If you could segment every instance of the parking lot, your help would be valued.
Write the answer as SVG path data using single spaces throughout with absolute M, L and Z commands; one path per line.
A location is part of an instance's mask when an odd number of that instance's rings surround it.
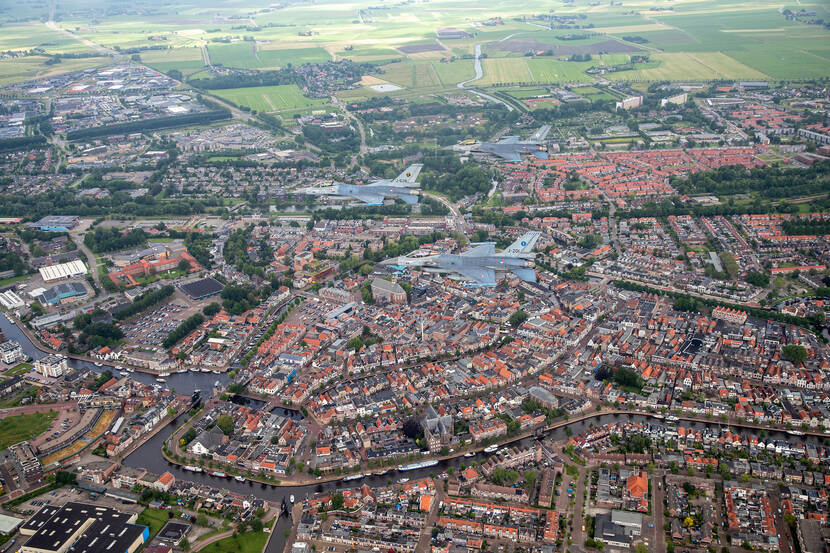
M 120 326 L 125 335 L 125 339 L 128 344 L 152 347 L 154 349 L 158 348 L 161 343 L 188 315 L 183 315 L 188 309 L 186 305 L 178 302 L 171 302 L 143 314 L 129 321 L 121 323 Z
M 99 495 L 94 499 L 90 499 L 90 493 L 78 488 L 70 487 L 64 487 L 29 500 L 20 505 L 20 509 L 25 513 L 32 513 L 36 512 L 45 505 L 56 505 L 61 506 L 71 501 L 89 503 L 115 509 L 121 512 L 128 513 L 140 513 L 144 507 L 137 504 L 125 504 L 120 501 L 110 497 Z
M 32 446 L 36 448 L 41 448 L 48 447 L 49 443 L 59 438 L 68 430 L 77 425 L 81 418 L 81 414 L 78 410 L 76 405 L 73 407 L 59 409 L 48 430 L 31 441 Z

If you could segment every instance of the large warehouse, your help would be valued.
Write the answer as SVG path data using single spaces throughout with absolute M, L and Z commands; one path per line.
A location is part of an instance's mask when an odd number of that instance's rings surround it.
M 49 282 L 57 280 L 72 278 L 85 275 L 87 272 L 87 268 L 83 261 L 75 260 L 74 261 L 43 267 L 39 269 L 41 276 L 45 282 Z
M 133 553 L 149 538 L 149 529 L 145 526 L 134 524 L 137 514 L 123 513 L 109 508 L 74 502 L 70 502 L 62 507 L 46 505 L 19 529 L 21 535 L 30 537 L 20 549 L 21 553 L 114 553 Z

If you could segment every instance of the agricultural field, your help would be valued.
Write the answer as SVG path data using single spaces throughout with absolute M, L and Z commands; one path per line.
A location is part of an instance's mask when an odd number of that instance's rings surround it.
M 202 47 L 207 49 L 212 65 L 259 70 L 345 58 L 382 65 L 387 71 L 383 79 L 415 92 L 431 92 L 473 77 L 472 59 L 441 63 L 441 58 L 469 56 L 479 44 L 488 57 L 483 60 L 484 76 L 474 85 L 487 86 L 517 83 L 563 83 L 594 80 L 583 71 L 595 64 L 617 65 L 627 63 L 633 53 L 647 54 L 652 61 L 632 71 L 613 74 L 608 78 L 642 83 L 656 80 L 755 79 L 769 80 L 830 77 L 830 29 L 784 18 L 782 7 L 814 9 L 820 18 L 830 19 L 828 5 L 808 0 L 790 5 L 764 0 L 749 2 L 734 0 L 675 0 L 668 9 L 652 10 L 653 1 L 622 5 L 579 0 L 556 8 L 554 15 L 576 15 L 577 26 L 565 29 L 547 29 L 537 4 L 528 0 L 484 2 L 465 0 L 431 0 L 428 9 L 403 3 L 376 8 L 326 0 L 313 4 L 288 4 L 275 9 L 271 3 L 259 0 L 242 4 L 212 0 L 199 4 L 172 5 L 152 0 L 138 0 L 134 7 L 141 15 L 128 15 L 103 0 L 80 0 L 56 5 L 55 24 L 105 47 L 124 49 L 165 46 L 165 50 L 139 52 L 142 62 L 160 71 L 178 69 L 188 76 L 203 71 Z M 0 10 L 0 51 L 44 48 L 48 54 L 89 52 L 89 47 L 47 27 L 36 18 L 45 18 L 49 4 L 42 0 L 29 0 Z M 36 59 L 0 69 L 0 84 L 41 73 Z M 454 27 L 467 34 L 460 38 L 436 38 L 437 28 Z M 564 62 L 570 55 L 591 53 L 592 62 Z M 525 52 L 550 51 L 554 56 L 524 57 Z M 503 24 L 483 25 L 492 17 L 500 17 Z M 49 70 L 65 71 L 66 66 Z
M 393 84 L 409 89 L 437 88 L 443 86 L 437 70 L 433 67 L 441 62 L 420 61 L 422 62 L 406 61 L 398 63 L 388 64 L 380 67 L 384 71 L 378 77 Z
M 40 22 L 25 22 L 27 23 L 11 24 L 0 27 L 0 51 L 26 51 L 37 48 L 48 54 L 85 54 L 94 52 L 91 48 L 58 31 L 53 30 Z
M 254 110 L 265 112 L 292 110 L 326 104 L 326 99 L 314 99 L 305 97 L 296 85 L 280 85 L 276 86 L 268 86 L 227 89 L 212 91 L 215 95 L 230 101 L 237 105 L 248 107 Z
M 720 52 L 710 52 L 706 53 L 663 53 L 651 55 L 649 63 L 636 65 L 634 70 L 611 73 L 605 76 L 611 80 L 655 81 L 664 80 L 703 80 L 726 79 L 767 79 L 768 76 Z
M 274 49 L 278 45 L 270 44 L 263 45 L 249 41 L 244 41 L 231 44 L 212 44 L 207 47 L 212 64 L 243 69 L 274 69 L 284 66 L 289 63 L 296 65 L 329 61 L 332 56 L 324 49 L 319 47 L 288 49 Z
M 471 83 L 480 86 L 511 83 L 527 83 L 531 82 L 535 79 L 531 73 L 527 58 L 487 58 L 482 60 L 483 78 Z
M 101 57 L 70 59 L 63 59 L 60 64 L 44 65 L 50 58 L 43 56 L 29 56 L 20 58 L 13 58 L 0 60 L 0 86 L 12 83 L 77 71 L 99 66 L 109 62 L 109 59 Z
M 189 75 L 204 68 L 204 61 L 201 48 L 196 47 L 190 48 L 181 48 L 170 50 L 147 51 L 140 54 L 140 58 L 143 63 L 161 72 L 165 72 L 175 69 L 180 71 L 185 75 Z

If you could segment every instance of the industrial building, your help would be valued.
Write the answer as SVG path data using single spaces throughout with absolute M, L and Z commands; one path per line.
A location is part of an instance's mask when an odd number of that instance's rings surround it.
M 48 289 L 39 289 L 40 294 L 35 298 L 43 304 L 52 305 L 64 304 L 74 301 L 79 298 L 85 297 L 88 293 L 84 285 L 78 282 L 69 282 L 59 284 Z
M 82 276 L 87 273 L 87 267 L 82 261 L 78 260 L 39 268 L 40 274 L 44 281 L 48 282 Z
M 38 229 L 43 231 L 60 232 L 68 231 L 74 228 L 78 225 L 80 218 L 76 216 L 47 216 L 42 218 L 38 221 L 30 224 L 30 228 Z
M 21 535 L 30 537 L 20 549 L 21 553 L 134 553 L 149 537 L 149 527 L 134 524 L 138 514 L 132 513 L 122 513 L 110 508 L 74 502 L 70 502 L 63 506 L 45 506 L 20 528 Z

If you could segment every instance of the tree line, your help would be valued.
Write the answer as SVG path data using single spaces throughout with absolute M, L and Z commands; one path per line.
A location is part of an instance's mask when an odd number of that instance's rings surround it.
M 191 114 L 162 117 L 101 126 L 78 129 L 69 132 L 65 137 L 69 140 L 78 140 L 103 137 L 118 134 L 127 134 L 180 126 L 199 125 L 231 118 L 230 110 L 220 109 Z

